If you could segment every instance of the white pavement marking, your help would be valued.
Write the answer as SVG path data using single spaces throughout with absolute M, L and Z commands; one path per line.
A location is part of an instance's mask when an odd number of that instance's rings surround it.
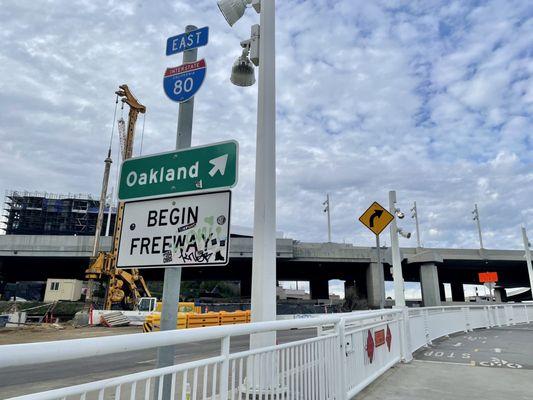
M 494 352 L 499 353 L 501 353 L 503 351 L 499 348 L 494 348 Z
M 152 363 L 158 360 L 154 359 L 149 359 L 151 360 L 142 361 L 138 361 L 137 364 L 143 364 Z

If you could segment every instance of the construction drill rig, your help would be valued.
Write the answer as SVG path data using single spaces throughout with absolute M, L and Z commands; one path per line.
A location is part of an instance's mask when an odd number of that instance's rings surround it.
M 107 283 L 104 305 L 104 309 L 108 310 L 118 306 L 125 309 L 136 309 L 140 297 L 151 297 L 149 290 L 143 278 L 139 273 L 138 269 L 134 268 L 128 271 L 116 267 L 118 248 L 124 209 L 124 203 L 120 201 L 116 216 L 113 239 L 112 248 L 110 252 L 99 252 L 97 257 L 93 261 L 85 273 L 86 278 L 90 281 L 98 281 Z M 120 85 L 116 94 L 120 97 L 122 102 L 130 107 L 129 111 L 127 131 L 121 137 L 123 161 L 132 157 L 136 121 L 139 113 L 146 113 L 146 107 L 138 102 L 129 89 L 127 85 Z

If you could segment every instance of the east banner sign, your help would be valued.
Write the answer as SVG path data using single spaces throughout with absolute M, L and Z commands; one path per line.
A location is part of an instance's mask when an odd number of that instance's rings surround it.
M 231 196 L 231 191 L 209 193 L 142 201 L 127 202 L 124 207 L 123 222 L 117 261 L 117 266 L 123 268 L 142 267 L 157 267 L 178 266 L 182 267 L 199 266 L 227 265 L 229 260 L 229 236 Z
M 166 50 L 166 55 L 168 56 L 182 52 L 187 50 L 191 50 L 199 47 L 207 45 L 208 40 L 209 27 L 203 27 L 203 28 L 197 29 L 193 31 L 174 36 L 167 39 Z
M 141 157 L 131 158 L 122 163 L 118 196 L 121 201 L 129 201 L 211 190 L 232 188 L 237 183 L 238 145 L 237 141 L 229 141 L 209 145 L 196 147 Z

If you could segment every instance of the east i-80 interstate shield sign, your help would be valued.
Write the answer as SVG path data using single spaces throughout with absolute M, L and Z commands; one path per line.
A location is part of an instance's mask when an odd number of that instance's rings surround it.
M 227 265 L 229 261 L 229 236 L 231 191 L 209 193 L 150 200 L 127 202 L 124 207 L 123 222 L 118 253 L 117 266 L 124 268 L 138 267 L 199 266 Z
M 203 82 L 206 74 L 206 64 L 204 59 L 203 59 L 189 63 L 186 63 L 176 67 L 166 69 L 163 82 L 165 94 L 172 100 L 178 102 L 185 102 L 192 98 L 199 89 Z

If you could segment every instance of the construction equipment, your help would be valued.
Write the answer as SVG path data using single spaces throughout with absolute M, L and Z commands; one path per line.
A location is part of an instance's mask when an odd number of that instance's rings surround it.
M 86 277 L 89 281 L 89 287 L 92 287 L 92 281 L 97 280 L 101 282 L 107 281 L 107 287 L 104 302 L 104 309 L 108 310 L 113 308 L 118 305 L 125 309 L 137 309 L 140 297 L 152 297 L 145 282 L 138 269 L 133 268 L 129 271 L 124 270 L 116 267 L 117 256 L 124 209 L 124 203 L 120 202 L 118 208 L 115 223 L 112 248 L 111 252 L 99 252 L 89 267 L 85 272 Z M 121 137 L 123 161 L 132 157 L 136 122 L 139 113 L 146 113 L 146 107 L 137 101 L 126 84 L 119 86 L 119 90 L 115 92 L 121 99 L 122 103 L 129 105 L 128 129 L 125 133 L 125 137 Z

